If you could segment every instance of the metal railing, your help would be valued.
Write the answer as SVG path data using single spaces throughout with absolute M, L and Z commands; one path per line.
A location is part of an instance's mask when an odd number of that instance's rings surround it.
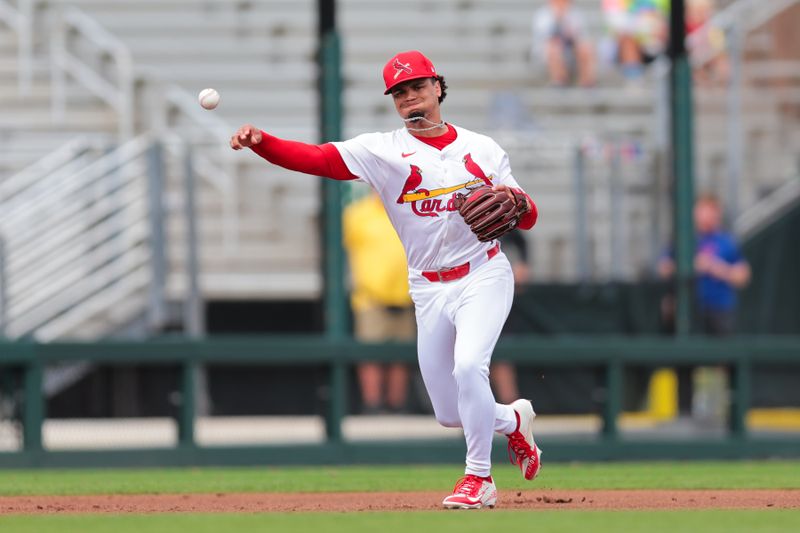
M 645 250 L 652 237 L 652 232 L 642 232 L 630 221 L 637 208 L 641 209 L 636 198 L 642 197 L 650 201 L 652 195 L 647 192 L 655 186 L 656 181 L 650 178 L 651 148 L 635 139 L 615 137 L 588 137 L 576 142 L 572 150 L 573 226 L 575 270 L 578 280 L 586 282 L 597 276 L 600 269 L 600 277 L 614 281 L 620 281 L 630 277 L 647 264 L 635 264 L 631 250 Z M 637 160 L 629 160 L 624 154 L 626 147 L 636 145 Z M 603 213 L 602 220 L 608 221 L 606 225 L 588 222 L 596 219 L 597 211 Z M 631 178 L 631 174 L 647 177 L 642 184 Z M 601 250 L 595 242 L 608 242 L 607 250 Z
M 737 218 L 734 223 L 734 231 L 740 239 L 746 239 L 784 215 L 794 206 L 800 203 L 800 175 L 789 181 L 755 204 Z
M 7 299 L 6 290 L 7 286 L 6 275 L 6 264 L 5 241 L 4 235 L 0 232 L 0 339 L 6 337 L 7 307 Z
M 16 32 L 18 40 L 18 47 L 17 52 L 19 73 L 18 80 L 18 91 L 21 96 L 29 92 L 32 84 L 33 74 L 33 41 L 34 13 L 36 0 L 17 0 L 16 6 L 7 0 L 0 0 L 0 20 L 4 21 L 10 28 Z
M 113 324 L 147 311 L 148 330 L 157 332 L 166 320 L 167 246 L 165 231 L 167 214 L 164 194 L 168 152 L 180 166 L 184 194 L 182 205 L 188 231 L 186 247 L 187 261 L 184 324 L 196 336 L 204 332 L 199 284 L 198 239 L 195 206 L 195 186 L 197 175 L 193 165 L 191 148 L 179 139 L 162 140 L 148 136 L 141 136 L 110 152 L 89 149 L 106 146 L 96 140 L 76 140 L 0 185 L 0 228 L 6 237 L 4 260 L 4 323 L 8 337 L 32 335 L 44 342 L 68 335 L 90 337 L 109 333 L 108 329 L 78 328 L 107 311 Z
M 216 158 L 196 153 L 198 174 L 219 191 L 222 197 L 226 246 L 229 251 L 235 249 L 238 243 L 238 204 L 237 163 L 227 143 L 232 127 L 214 114 L 203 112 L 198 106 L 195 98 L 176 85 L 166 86 L 146 75 L 136 76 L 131 49 L 91 17 L 77 8 L 67 7 L 58 16 L 51 47 L 52 53 L 53 114 L 57 120 L 63 120 L 67 105 L 66 79 L 68 73 L 85 88 L 111 106 L 118 115 L 120 140 L 131 139 L 135 132 L 136 104 L 135 100 L 137 80 L 144 86 L 150 86 L 159 96 L 150 122 L 157 135 L 164 135 L 172 129 L 172 122 L 185 117 L 197 130 L 180 132 L 181 136 L 200 146 L 212 139 Z M 104 76 L 103 64 L 93 66 L 69 51 L 69 38 L 72 33 L 74 38 L 82 37 L 94 47 L 93 52 L 98 58 L 111 57 L 116 80 Z
M 79 164 L 91 150 L 101 150 L 111 146 L 110 140 L 102 136 L 90 136 L 82 136 L 72 139 L 46 155 L 39 160 L 3 181 L 0 185 L 0 202 L 5 202 L 4 210 L 8 209 L 10 203 L 15 197 L 17 201 L 27 201 L 25 195 L 31 191 L 44 189 L 43 181 L 48 175 L 58 172 L 62 173 Z
M 90 160 L 89 152 L 102 148 L 105 142 L 99 137 L 81 137 L 69 141 L 34 164 L 3 181 L 0 185 L 0 230 L 5 227 L 9 216 L 15 208 L 22 206 L 30 206 L 37 198 L 48 194 L 53 182 L 57 182 L 86 165 Z M 9 309 L 8 286 L 8 267 L 9 259 L 6 244 L 7 239 L 0 233 L 0 304 L 0 338 L 8 333 Z
M 5 322 L 11 337 L 36 331 L 37 339 L 56 339 L 101 307 L 115 305 L 121 314 L 119 299 L 127 289 L 108 280 L 129 273 L 129 279 L 143 285 L 150 274 L 158 279 L 152 284 L 148 307 L 152 330 L 164 321 L 165 280 L 167 273 L 164 259 L 153 263 L 162 265 L 146 275 L 143 269 L 128 273 L 131 264 L 142 264 L 148 255 L 138 248 L 125 254 L 133 263 L 122 261 L 123 248 L 148 236 L 158 241 L 156 247 L 164 257 L 163 218 L 134 224 L 125 218 L 137 201 L 152 206 L 161 205 L 161 193 L 153 193 L 153 186 L 162 187 L 166 177 L 165 156 L 180 159 L 186 190 L 194 194 L 194 178 L 201 177 L 217 190 L 223 206 L 225 245 L 229 250 L 237 246 L 238 228 L 236 165 L 226 144 L 231 128 L 214 115 L 200 111 L 194 98 L 174 85 L 162 91 L 155 80 L 143 78 L 163 99 L 163 105 L 156 107 L 152 126 L 169 141 L 147 150 L 159 151 L 160 162 L 151 162 L 149 175 L 160 174 L 150 186 L 150 199 L 136 198 L 130 174 L 134 160 L 127 158 L 132 146 L 154 145 L 155 140 L 135 140 L 96 161 L 97 150 L 114 148 L 105 136 L 82 137 L 69 142 L 26 169 L 0 184 L 0 226 L 13 236 L 7 250 L 8 295 L 3 301 L 8 310 Z M 118 116 L 120 140 L 131 139 L 135 129 L 135 76 L 132 55 L 127 46 L 78 8 L 68 7 L 55 12 L 55 25 L 51 37 L 52 111 L 56 119 L 63 118 L 68 106 L 67 75 L 110 106 Z M 203 331 L 198 279 L 197 230 L 192 219 L 186 227 L 193 228 L 188 245 L 187 301 L 184 320 L 196 335 Z M 82 183 L 88 196 L 68 206 L 61 205 L 62 196 L 79 190 Z M 169 121 L 177 114 L 194 125 L 187 131 L 171 130 Z M 196 146 L 213 143 L 214 150 L 201 152 L 175 139 L 179 132 Z M 86 276 L 91 269 L 103 266 L 106 276 Z M 47 257 L 53 248 L 63 249 L 65 242 L 72 242 L 61 255 Z M 91 299 L 98 290 L 107 296 L 77 305 L 81 298 Z M 118 226 L 130 223 L 124 235 L 110 225 L 115 219 Z M 62 291 L 57 301 L 48 300 L 47 291 Z M 187 216 L 194 217 L 194 200 L 186 203 Z M 83 219 L 75 206 L 87 203 L 88 210 Z M 27 215 L 38 209 L 47 215 L 35 219 Z M 87 226 L 87 216 L 96 216 L 97 227 Z M 25 1 L 32 11 L 35 0 Z M 56 272 L 60 275 L 49 279 L 45 277 Z M 97 336 L 111 331 L 94 331 Z M 15 28 L 21 18 L 15 14 Z M 132 309 L 139 304 L 127 302 Z M 115 172 L 117 183 L 110 179 Z
M 51 30 L 50 53 L 52 96 L 52 114 L 55 121 L 63 121 L 69 105 L 68 79 L 72 78 L 84 88 L 107 104 L 117 114 L 118 134 L 122 142 L 132 139 L 136 132 L 136 89 L 138 81 L 144 86 L 156 86 L 161 95 L 161 105 L 156 105 L 152 123 L 159 135 L 164 134 L 176 112 L 182 117 L 188 119 L 199 131 L 181 133 L 196 145 L 208 144 L 209 138 L 214 140 L 214 150 L 219 150 L 217 157 L 210 157 L 193 151 L 197 161 L 196 172 L 219 191 L 222 197 L 224 215 L 225 241 L 228 250 L 235 249 L 238 242 L 238 201 L 237 164 L 231 151 L 226 149 L 228 137 L 233 130 L 227 123 L 216 116 L 199 110 L 194 97 L 175 85 L 161 87 L 159 82 L 146 75 L 137 76 L 131 51 L 127 45 L 79 8 L 67 6 L 57 9 L 47 5 L 43 0 L 18 0 L 16 6 L 7 0 L 0 0 L 0 19 L 17 33 L 18 38 L 20 94 L 27 93 L 31 87 L 33 71 L 33 28 L 38 24 L 43 25 L 46 15 L 52 15 L 54 26 Z M 71 45 L 80 38 L 91 47 L 80 56 L 71 51 Z M 94 62 L 87 60 L 87 53 L 93 57 Z
M 86 165 L 84 160 L 75 170 L 64 166 L 65 172 L 51 173 L 40 183 L 8 201 L 0 217 L 0 224 L 7 236 L 8 323 L 6 332 L 13 337 L 34 334 L 43 341 L 61 337 L 94 313 L 100 313 L 113 299 L 115 303 L 151 282 L 147 270 L 152 255 L 165 253 L 151 248 L 148 240 L 153 230 L 148 224 L 147 172 L 142 159 L 152 145 L 152 139 L 143 136 Z
M 201 270 L 199 246 L 200 242 L 197 207 L 197 195 L 198 177 L 203 175 L 197 169 L 197 157 L 194 147 L 185 139 L 179 136 L 167 133 L 156 140 L 154 145 L 164 149 L 161 164 L 165 169 L 167 157 L 171 154 L 180 166 L 179 170 L 181 187 L 183 191 L 179 217 L 183 217 L 186 229 L 184 248 L 185 278 L 182 307 L 183 330 L 185 335 L 190 338 L 202 337 L 205 333 L 205 315 L 200 278 Z M 172 244 L 164 241 L 164 249 L 167 254 Z M 155 196 L 150 200 L 154 202 L 158 200 Z M 154 160 L 150 163 L 154 165 L 159 162 Z M 166 301 L 166 294 L 160 301 Z
M 53 89 L 53 115 L 55 120 L 63 121 L 67 105 L 67 76 L 71 77 L 117 112 L 119 137 L 122 141 L 131 139 L 134 134 L 134 111 L 135 83 L 132 54 L 125 44 L 90 17 L 77 8 L 66 7 L 56 15 L 51 44 L 52 85 Z M 91 66 L 88 62 L 69 51 L 70 39 L 81 37 L 92 44 L 98 65 Z M 112 59 L 114 75 L 109 77 L 107 65 L 104 64 L 106 57 Z

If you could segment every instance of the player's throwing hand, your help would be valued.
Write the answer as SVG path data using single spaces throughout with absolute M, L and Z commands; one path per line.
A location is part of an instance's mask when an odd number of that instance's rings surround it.
M 231 137 L 230 144 L 231 148 L 235 150 L 239 150 L 259 144 L 262 140 L 262 133 L 260 129 L 250 124 L 246 124 L 239 128 L 235 134 Z

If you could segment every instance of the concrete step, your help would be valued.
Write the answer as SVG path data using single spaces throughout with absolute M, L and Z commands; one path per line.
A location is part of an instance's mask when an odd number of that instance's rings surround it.
M 230 124 L 230 136 L 234 133 L 239 126 L 245 124 L 252 124 L 263 129 L 271 134 L 282 138 L 306 142 L 317 142 L 319 135 L 316 119 L 305 121 L 301 118 L 287 122 L 276 122 L 267 114 L 254 107 L 253 113 L 230 113 L 222 109 L 215 110 L 221 119 Z M 172 124 L 173 128 L 179 131 L 183 128 L 190 130 L 197 130 L 197 124 L 193 121 L 181 117 Z M 249 150 L 240 152 L 239 157 L 242 161 L 253 162 L 261 162 L 262 166 L 266 164 L 258 155 Z
M 294 268 L 317 268 L 319 253 L 310 246 L 299 246 L 295 243 L 284 243 L 267 246 L 263 244 L 256 245 L 242 244 L 225 254 L 225 247 L 200 248 L 200 262 L 202 271 L 232 274 L 239 272 L 267 272 L 271 270 L 290 270 Z M 184 247 L 176 245 L 170 249 L 169 259 L 171 269 L 183 270 L 186 264 Z
M 17 83 L 20 69 L 17 56 L 14 54 L 12 55 L 0 55 L 0 83 L 5 84 Z M 49 80 L 49 66 L 43 58 L 40 58 L 31 64 L 31 73 L 34 79 L 43 80 Z
M 0 99 L 10 107 L 32 107 L 50 109 L 52 102 L 52 90 L 50 84 L 41 82 L 33 84 L 31 88 L 22 95 L 19 91 L 18 85 L 15 80 L 11 83 L 7 80 L 0 83 Z M 72 85 L 66 89 L 66 96 L 69 107 L 82 108 L 98 106 L 103 107 L 108 105 L 82 87 Z
M 154 76 L 163 80 L 172 80 L 182 85 L 197 86 L 202 85 L 206 86 L 213 81 L 220 81 L 236 83 L 240 82 L 249 84 L 258 83 L 262 84 L 265 91 L 271 90 L 275 91 L 307 86 L 316 82 L 316 67 L 310 63 L 273 64 L 268 68 L 260 68 L 245 60 L 240 62 L 233 63 L 227 62 L 217 63 L 205 62 L 201 69 L 196 65 L 182 63 L 178 64 L 170 63 L 166 64 L 158 63 L 142 62 L 137 64 L 137 71 Z M 213 71 L 213 75 L 208 74 Z
M 88 11 L 105 9 L 115 11 L 152 11 L 157 12 L 161 10 L 193 10 L 213 12 L 218 11 L 231 11 L 238 10 L 246 13 L 255 10 L 285 11 L 292 12 L 300 10 L 305 12 L 314 5 L 312 0 L 248 0 L 244 2 L 234 3 L 227 0 L 115 0 L 111 4 L 107 0 L 49 0 L 50 4 L 57 6 L 66 5 L 76 5 Z M 577 0 L 584 2 L 588 0 Z
M 518 64 L 528 64 L 529 44 L 529 36 L 524 41 L 485 33 L 462 34 L 450 28 L 443 28 L 440 32 L 415 32 L 414 47 L 429 53 L 438 70 L 447 75 L 446 67 L 452 61 L 457 61 L 467 56 L 473 58 L 477 64 L 487 61 L 510 62 Z M 342 43 L 344 56 L 348 62 L 374 65 L 379 69 L 391 57 L 392 51 L 406 50 L 409 46 L 407 34 L 387 31 L 378 39 L 373 31 L 364 32 L 359 28 L 349 28 L 346 24 Z M 378 41 L 379 47 L 375 46 Z
M 279 192 L 275 194 L 262 190 L 257 193 L 251 190 L 242 190 L 237 196 L 237 205 L 240 217 L 254 216 L 258 219 L 265 219 L 272 220 L 286 216 L 290 217 L 298 221 L 313 219 L 319 212 L 320 201 L 317 194 L 306 194 L 300 191 L 293 194 Z M 222 216 L 224 212 L 225 200 L 216 192 L 210 189 L 198 195 L 196 199 L 196 209 L 207 216 Z M 184 193 L 181 189 L 167 192 L 168 203 L 177 213 L 182 209 Z
M 282 123 L 288 125 L 316 121 L 317 110 L 315 98 L 311 97 L 304 102 L 289 98 L 285 99 L 279 96 L 271 99 L 269 89 L 257 91 L 237 93 L 228 91 L 222 91 L 218 89 L 221 97 L 219 106 L 215 109 L 214 114 L 220 116 L 229 121 L 233 118 L 242 119 L 253 116 L 257 113 L 269 118 L 269 124 Z M 202 87 L 191 93 L 201 91 Z M 207 85 L 213 84 L 206 80 Z M 248 96 L 239 96 L 246 93 Z
M 320 297 L 322 286 L 322 280 L 317 267 L 312 268 L 296 268 L 279 270 L 240 272 L 231 273 L 223 272 L 202 272 L 200 278 L 200 284 L 203 297 L 208 300 L 219 299 L 239 299 L 243 300 L 262 299 L 311 299 Z M 182 298 L 186 293 L 186 275 L 182 272 L 173 272 L 168 279 L 167 295 L 175 299 Z
M 237 222 L 238 237 L 241 242 L 258 242 L 270 240 L 270 229 L 261 221 L 252 217 L 241 217 Z M 212 241 L 220 241 L 225 238 L 226 230 L 223 224 L 209 224 L 206 218 L 198 221 L 201 239 Z M 166 232 L 169 239 L 179 240 L 187 235 L 187 223 L 184 217 L 177 216 L 167 218 Z M 286 232 L 299 233 L 308 232 L 311 228 L 300 226 L 292 228 Z
M 53 4 L 64 3 L 77 6 L 99 19 L 108 19 L 113 20 L 117 17 L 131 18 L 136 23 L 145 23 L 147 16 L 156 16 L 163 21 L 179 21 L 188 19 L 194 22 L 203 22 L 212 21 L 254 23 L 264 20 L 309 19 L 314 17 L 316 5 L 308 0 L 300 0 L 296 2 L 254 1 L 236 3 L 223 1 L 215 2 L 202 2 L 197 0 L 180 4 L 153 2 L 137 2 L 115 1 L 111 3 L 105 2 L 92 2 L 84 0 L 58 0 Z
M 356 9 L 342 9 L 339 25 L 345 36 L 349 32 L 357 31 L 362 36 L 371 36 L 400 35 L 419 32 L 420 19 L 435 24 L 439 34 L 451 35 L 455 38 L 466 39 L 473 36 L 488 35 L 499 37 L 508 34 L 530 37 L 532 19 L 535 6 L 525 11 L 525 16 L 513 16 L 513 12 L 497 8 L 493 5 L 487 9 L 463 9 L 458 11 L 445 9 L 437 13 L 434 3 L 419 6 L 415 9 L 409 6 L 403 5 L 403 16 L 398 16 L 396 5 L 373 2 L 363 4 Z
M 17 109 L 5 111 L 0 115 L 0 129 L 9 129 L 22 128 L 30 130 L 44 130 L 67 125 L 72 131 L 91 132 L 111 132 L 116 126 L 116 116 L 112 110 L 90 108 L 84 109 L 67 109 L 63 120 L 59 121 L 54 120 L 49 109 L 31 108 L 33 109 Z
M 125 41 L 132 51 L 137 61 L 157 63 L 156 62 L 196 63 L 205 61 L 216 62 L 224 60 L 234 62 L 250 61 L 255 64 L 294 61 L 313 61 L 316 50 L 316 41 L 313 34 L 305 35 L 244 37 L 239 39 L 227 37 L 212 39 L 207 36 L 184 36 L 178 41 L 171 35 L 161 35 L 141 37 L 137 35 L 126 36 Z
M 292 35 L 308 35 L 316 30 L 316 22 L 312 16 L 300 17 L 292 15 L 282 16 L 274 16 L 270 14 L 257 14 L 245 17 L 205 15 L 194 13 L 179 13 L 173 16 L 154 16 L 150 13 L 134 12 L 121 17 L 118 13 L 106 14 L 91 12 L 92 17 L 110 31 L 124 40 L 126 35 L 163 35 L 179 32 L 183 35 L 195 37 L 206 35 L 211 39 L 245 37 L 262 37 Z

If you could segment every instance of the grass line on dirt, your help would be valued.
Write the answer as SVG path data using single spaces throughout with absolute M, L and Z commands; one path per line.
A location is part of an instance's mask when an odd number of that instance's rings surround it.
M 273 468 L 269 467 L 225 468 L 121 469 L 86 470 L 0 470 L 0 496 L 27 495 L 199 493 L 226 492 L 326 492 L 450 490 L 463 470 L 457 465 L 441 466 Z M 531 483 L 521 479 L 519 472 L 509 465 L 497 465 L 493 473 L 498 487 L 504 489 L 761 489 L 800 489 L 800 461 L 726 462 L 689 462 L 550 464 L 546 462 L 538 479 Z

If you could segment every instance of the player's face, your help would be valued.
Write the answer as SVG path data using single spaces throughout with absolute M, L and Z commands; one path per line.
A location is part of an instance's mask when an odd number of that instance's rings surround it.
M 439 82 L 430 78 L 423 78 L 408 81 L 400 84 L 393 88 L 391 92 L 396 109 L 399 115 L 405 119 L 409 118 L 412 114 L 424 116 L 429 119 L 438 109 L 439 104 L 438 99 L 441 95 L 441 88 Z

